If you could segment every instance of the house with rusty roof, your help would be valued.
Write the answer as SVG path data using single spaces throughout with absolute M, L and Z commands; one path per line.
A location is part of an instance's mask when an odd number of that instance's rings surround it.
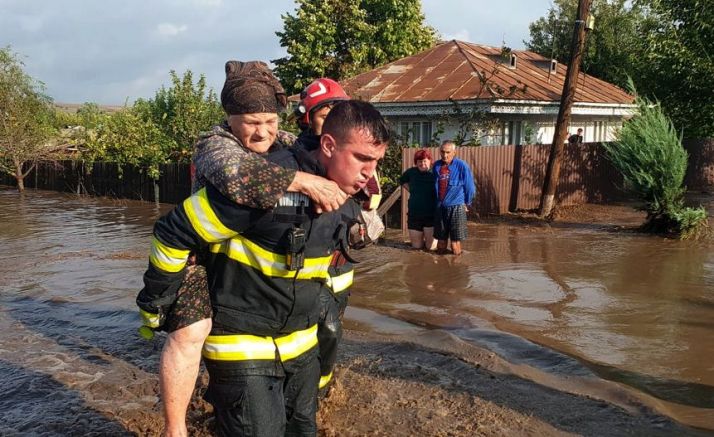
M 412 56 L 400 59 L 342 82 L 343 86 L 352 97 L 372 102 L 392 124 L 405 143 L 426 145 L 432 141 L 460 138 L 466 142 L 485 145 L 551 143 L 565 78 L 566 68 L 555 61 L 529 51 L 511 50 L 452 40 Z M 624 120 L 633 114 L 633 96 L 614 85 L 581 72 L 578 79 L 569 132 L 573 133 L 579 128 L 584 129 L 584 142 L 610 141 Z

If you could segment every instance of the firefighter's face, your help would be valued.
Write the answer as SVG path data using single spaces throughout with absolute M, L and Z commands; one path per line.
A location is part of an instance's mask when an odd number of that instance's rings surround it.
M 245 147 L 254 152 L 261 154 L 267 152 L 275 141 L 277 136 L 279 117 L 277 113 L 251 113 L 247 114 L 229 115 L 228 122 L 232 132 L 241 142 Z
M 332 105 L 326 105 L 314 111 L 313 111 L 310 117 L 310 126 L 312 130 L 315 135 L 321 135 L 322 131 L 322 127 L 326 118 L 332 107 Z
M 346 194 L 355 194 L 366 186 L 367 182 L 374 174 L 379 160 L 383 158 L 387 147 L 386 143 L 375 143 L 373 137 L 366 129 L 352 129 L 346 133 L 342 139 L 337 139 L 329 134 L 323 134 L 321 138 L 321 153 L 324 158 L 324 164 L 327 170 L 327 178 L 335 182 Z

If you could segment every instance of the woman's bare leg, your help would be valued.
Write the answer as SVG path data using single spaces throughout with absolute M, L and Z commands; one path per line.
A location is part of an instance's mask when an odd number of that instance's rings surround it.
M 206 338 L 210 332 L 212 324 L 211 319 L 204 319 L 170 333 L 167 338 L 161 354 L 159 374 L 160 391 L 163 403 L 163 410 L 165 421 L 165 437 L 187 437 L 186 414 L 196 382 L 200 364 L 202 347 Z
M 409 235 L 411 243 L 412 248 L 417 249 L 421 249 L 423 246 L 423 232 L 415 230 L 410 229 L 409 231 Z
M 435 240 L 433 235 L 434 233 L 434 228 L 432 227 L 424 227 L 423 230 L 425 245 L 426 250 L 430 251 L 434 251 L 435 250 L 437 245 L 437 241 Z

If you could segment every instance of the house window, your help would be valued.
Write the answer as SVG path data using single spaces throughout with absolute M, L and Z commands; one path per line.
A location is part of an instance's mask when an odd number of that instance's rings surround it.
M 432 123 L 427 121 L 402 121 L 400 124 L 400 129 L 399 134 L 407 145 L 417 144 L 422 146 L 426 146 L 430 144 L 432 135 Z
M 520 121 L 512 121 L 504 124 L 504 133 L 503 137 L 502 144 L 517 145 L 522 144 L 523 132 L 523 123 Z
M 516 127 L 513 122 L 504 122 L 485 127 L 480 130 L 480 144 L 485 146 L 502 145 L 507 143 Z

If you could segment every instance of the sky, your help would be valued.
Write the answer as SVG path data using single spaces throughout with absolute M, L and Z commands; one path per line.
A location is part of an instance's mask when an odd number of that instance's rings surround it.
M 287 55 L 275 33 L 283 28 L 282 14 L 294 13 L 296 6 L 293 0 L 0 0 L 0 47 L 10 46 L 24 63 L 26 73 L 45 84 L 47 94 L 57 102 L 66 103 L 93 102 L 106 105 L 131 104 L 136 98 L 151 98 L 161 86 L 170 84 L 169 71 L 174 70 L 181 74 L 190 69 L 195 75 L 204 74 L 210 87 L 219 92 L 223 82 L 225 61 L 230 59 L 270 61 Z M 422 7 L 426 23 L 434 27 L 444 41 L 454 39 L 499 47 L 503 42 L 513 49 L 522 49 L 529 36 L 528 25 L 546 13 L 552 2 L 547 0 L 422 0 Z

